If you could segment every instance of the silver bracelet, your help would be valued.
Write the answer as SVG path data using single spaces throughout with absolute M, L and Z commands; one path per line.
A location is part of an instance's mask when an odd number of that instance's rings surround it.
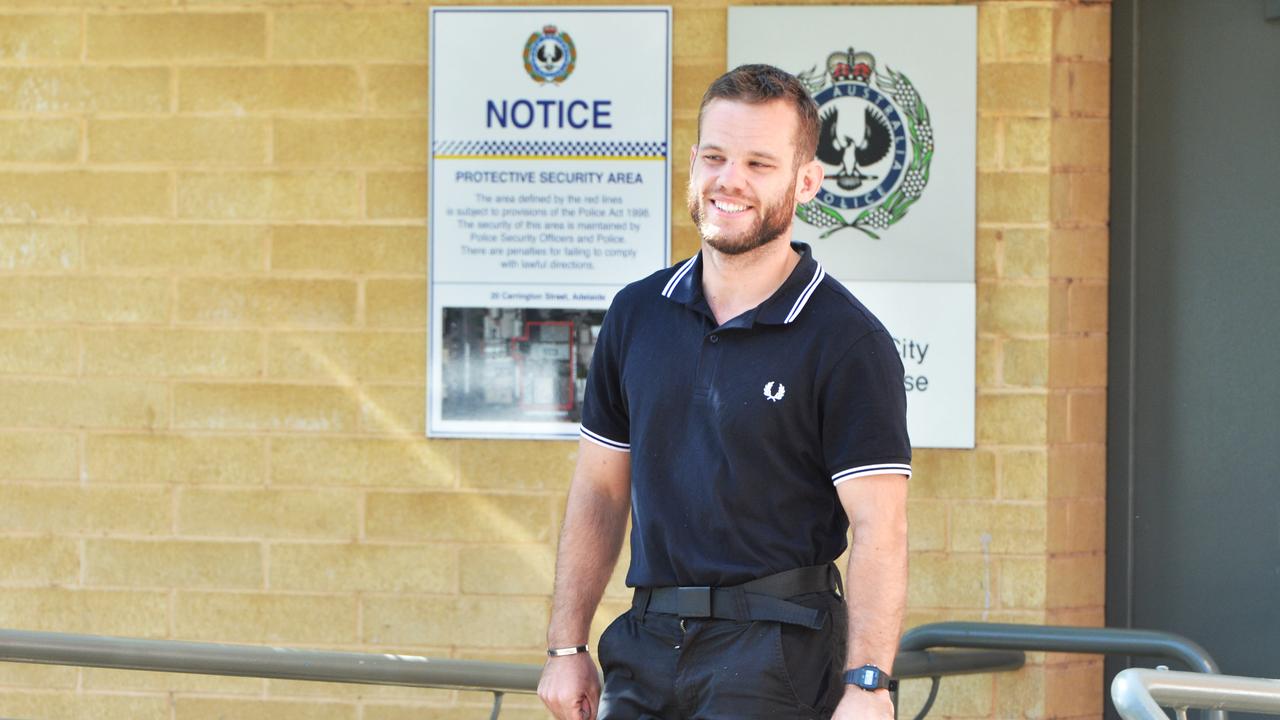
M 551 648 L 547 650 L 547 655 L 551 657 L 560 657 L 578 654 L 588 652 L 588 645 L 578 645 L 578 646 L 555 648 Z

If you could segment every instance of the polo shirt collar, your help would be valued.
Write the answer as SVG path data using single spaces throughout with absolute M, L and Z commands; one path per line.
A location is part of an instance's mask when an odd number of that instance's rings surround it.
M 825 272 L 821 265 L 813 258 L 810 246 L 804 243 L 794 242 L 790 246 L 801 255 L 799 262 L 781 286 L 767 299 L 758 306 L 743 315 L 747 324 L 758 323 L 781 325 L 793 322 L 800 314 L 816 289 L 825 277 Z M 660 293 L 665 297 L 688 307 L 710 314 L 702 290 L 702 265 L 700 252 L 680 265 Z

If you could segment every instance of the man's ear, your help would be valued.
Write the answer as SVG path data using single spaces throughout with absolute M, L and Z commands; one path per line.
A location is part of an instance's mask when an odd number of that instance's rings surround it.
M 821 188 L 821 184 L 825 178 L 825 170 L 822 164 L 816 160 L 812 160 L 799 168 L 797 178 L 795 196 L 795 200 L 797 204 L 807 203 L 815 197 Z

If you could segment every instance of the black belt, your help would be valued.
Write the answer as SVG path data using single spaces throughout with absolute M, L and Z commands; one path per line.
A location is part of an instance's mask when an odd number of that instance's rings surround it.
M 809 608 L 786 600 L 807 593 L 834 591 L 843 595 L 839 574 L 833 564 L 826 564 L 793 569 L 731 587 L 674 587 L 636 588 L 633 598 L 633 608 L 642 614 L 647 611 L 677 615 L 682 618 L 711 618 L 744 621 L 767 620 L 821 629 L 826 622 L 827 610 L 818 608 Z

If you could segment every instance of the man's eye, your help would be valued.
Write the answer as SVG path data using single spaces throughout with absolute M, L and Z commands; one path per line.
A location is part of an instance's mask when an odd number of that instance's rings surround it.
M 718 162 L 723 161 L 723 157 L 719 155 L 709 154 L 703 156 L 704 160 L 711 162 Z

